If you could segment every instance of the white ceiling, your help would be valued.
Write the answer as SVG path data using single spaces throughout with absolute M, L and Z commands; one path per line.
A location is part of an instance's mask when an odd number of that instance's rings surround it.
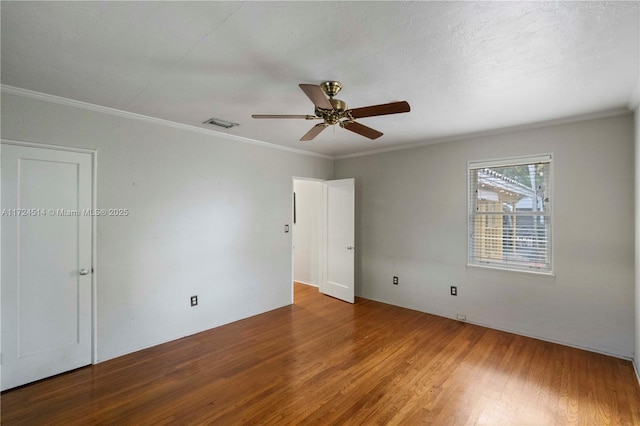
M 405 144 L 435 141 L 458 135 L 627 107 L 640 79 L 640 2 L 5 2 L 1 5 L 1 83 L 7 85 L 154 117 L 308 151 L 337 156 Z M 411 113 L 360 119 L 361 123 L 386 133 L 374 142 L 340 128 L 326 130 L 310 143 L 298 141 L 315 123 L 303 120 L 254 120 L 250 114 L 313 114 L 313 105 L 298 87 L 298 83 L 318 83 L 332 79 L 342 81 L 344 89 L 337 97 L 353 107 L 407 100 L 412 109 Z M 212 116 L 241 124 L 229 131 L 200 124 Z

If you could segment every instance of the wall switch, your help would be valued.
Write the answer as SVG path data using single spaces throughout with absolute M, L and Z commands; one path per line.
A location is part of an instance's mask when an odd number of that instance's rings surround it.
M 462 321 L 466 321 L 466 315 L 462 314 L 457 314 L 457 319 Z
M 398 278 L 399 277 L 395 276 L 393 278 L 393 283 L 394 285 L 398 285 L 399 283 Z
M 190 301 L 192 307 L 198 305 L 198 297 L 197 295 L 195 296 L 191 296 Z
M 457 287 L 455 286 L 451 286 L 450 289 L 450 294 L 453 296 L 457 296 Z

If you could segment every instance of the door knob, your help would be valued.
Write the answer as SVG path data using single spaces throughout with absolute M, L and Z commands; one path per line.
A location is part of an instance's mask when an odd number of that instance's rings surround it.
M 351 246 L 351 245 L 347 247 L 347 250 L 354 250 L 355 248 L 355 246 Z
M 86 269 L 80 269 L 79 271 L 79 275 L 86 275 L 90 272 Z

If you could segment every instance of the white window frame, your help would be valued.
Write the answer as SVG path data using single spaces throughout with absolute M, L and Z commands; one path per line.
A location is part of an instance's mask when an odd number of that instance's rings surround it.
M 555 276 L 553 267 L 554 263 L 553 259 L 554 233 L 554 186 L 553 153 L 545 154 L 494 159 L 467 162 L 467 267 L 484 268 L 497 270 Z M 549 163 L 549 171 L 550 175 L 548 179 L 550 204 L 551 208 L 549 212 L 549 242 L 547 247 L 548 257 L 548 268 L 542 268 L 515 266 L 506 264 L 486 262 L 478 262 L 472 261 L 472 249 L 473 245 L 472 241 L 474 231 L 471 218 L 477 205 L 477 196 L 473 201 L 471 195 L 471 182 L 472 170 L 481 168 L 504 167 L 537 163 Z

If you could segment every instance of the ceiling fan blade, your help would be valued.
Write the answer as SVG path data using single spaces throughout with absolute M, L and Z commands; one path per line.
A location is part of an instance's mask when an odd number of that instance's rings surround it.
M 322 90 L 319 85 L 305 84 L 299 84 L 299 86 L 308 97 L 313 103 L 316 107 L 329 110 L 333 110 L 333 107 Z
M 312 127 L 310 131 L 305 134 L 300 140 L 301 141 L 309 141 L 313 139 L 327 127 L 327 124 L 323 123 L 320 123 Z
M 346 122 L 342 124 L 342 127 L 353 132 L 361 135 L 370 139 L 376 139 L 383 135 L 383 133 L 371 128 L 356 122 Z
M 392 114 L 410 112 L 410 105 L 405 101 L 400 102 L 394 102 L 390 103 L 357 108 L 351 110 L 351 116 L 356 119 L 360 118 Z
M 259 114 L 255 114 L 251 116 L 253 117 L 251 118 L 261 119 L 311 119 L 320 118 L 318 117 L 307 115 L 271 115 Z

